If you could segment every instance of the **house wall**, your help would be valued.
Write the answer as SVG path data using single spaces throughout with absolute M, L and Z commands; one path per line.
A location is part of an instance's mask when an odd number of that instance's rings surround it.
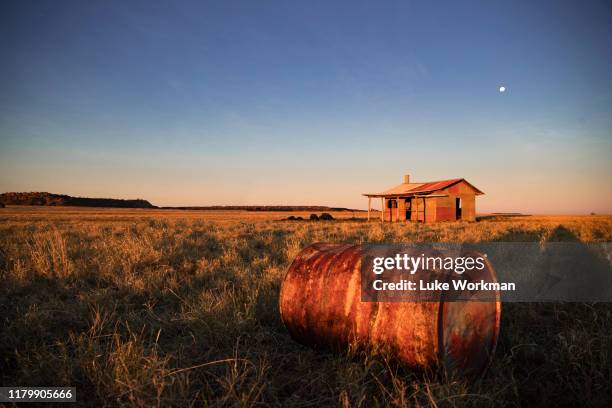
M 436 210 L 436 221 L 455 221 L 455 212 L 454 203 L 452 207 L 449 202 L 451 200 L 447 197 L 439 197 L 438 200 L 438 204 Z
M 468 221 L 475 221 L 475 191 L 466 183 L 463 181 L 440 192 L 449 196 L 445 197 L 439 197 L 436 210 L 437 221 L 452 221 L 456 219 L 455 204 L 455 200 L 457 197 L 461 198 L 462 204 L 462 213 L 461 220 Z
M 397 201 L 397 199 L 385 199 L 385 211 L 384 218 L 386 222 L 392 220 L 393 222 L 398 221 L 406 221 L 406 206 L 404 198 L 400 198 L 398 203 L 397 208 L 388 208 L 390 200 Z M 421 205 L 422 207 L 422 202 Z
M 418 222 L 422 222 L 424 221 L 423 214 L 424 205 L 423 198 L 412 198 L 411 203 L 411 221 Z M 425 210 L 427 210 L 427 207 L 425 207 Z
M 396 199 L 386 199 L 385 202 L 385 208 L 384 221 L 388 221 L 392 220 L 394 222 L 398 220 L 398 208 L 389 208 L 389 204 L 391 200 L 396 201 Z
M 430 198 L 426 198 L 425 201 L 425 222 L 428 223 L 435 222 L 437 218 L 437 197 L 434 197 Z
M 461 195 L 462 201 L 462 220 L 469 221 L 475 221 L 476 217 L 475 204 L 475 197 L 477 196 L 473 195 Z
M 426 198 L 420 197 L 418 198 L 413 198 L 411 201 L 411 214 L 410 221 L 419 222 L 435 222 L 436 218 L 436 197 Z M 405 218 L 405 211 L 406 209 L 405 206 L 403 212 Z M 423 209 L 425 211 L 423 214 Z
M 411 199 L 411 214 L 410 221 L 417 221 L 417 217 L 416 208 L 417 208 L 416 199 L 412 198 L 414 199 Z
M 405 221 L 406 219 L 406 205 L 404 197 L 399 199 L 398 208 L 398 216 L 400 221 Z

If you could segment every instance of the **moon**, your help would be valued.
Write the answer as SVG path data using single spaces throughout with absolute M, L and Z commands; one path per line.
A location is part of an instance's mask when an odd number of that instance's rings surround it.
M 506 91 L 506 87 L 504 86 L 500 86 L 499 88 L 499 92 L 502 93 L 504 93 Z

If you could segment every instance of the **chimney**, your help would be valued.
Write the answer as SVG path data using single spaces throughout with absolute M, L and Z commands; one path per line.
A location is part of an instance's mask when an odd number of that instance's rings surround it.
M 404 174 L 403 183 L 406 184 L 410 183 L 410 177 L 407 173 L 405 176 Z

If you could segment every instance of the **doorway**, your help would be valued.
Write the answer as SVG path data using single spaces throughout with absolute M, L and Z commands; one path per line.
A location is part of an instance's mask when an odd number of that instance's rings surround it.
M 462 201 L 460 197 L 457 197 L 455 200 L 455 206 L 456 220 L 460 220 L 462 216 Z
M 409 221 L 411 220 L 412 212 L 411 203 L 411 199 L 405 199 L 405 218 L 408 222 Z

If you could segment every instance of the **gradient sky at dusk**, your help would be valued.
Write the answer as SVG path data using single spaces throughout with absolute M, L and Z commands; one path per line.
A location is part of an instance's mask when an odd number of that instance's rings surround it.
M 409 172 L 414 182 L 464 177 L 487 194 L 478 199 L 478 212 L 515 211 L 538 213 L 612 213 L 612 9 L 609 2 L 523 1 L 376 2 L 198 1 L 161 2 L 141 1 L 3 1 L 0 14 L 0 191 L 44 191 L 94 197 L 145 198 L 157 205 L 266 204 L 315 204 L 364 208 L 368 201 L 359 194 L 382 190 L 401 182 L 402 174 Z

